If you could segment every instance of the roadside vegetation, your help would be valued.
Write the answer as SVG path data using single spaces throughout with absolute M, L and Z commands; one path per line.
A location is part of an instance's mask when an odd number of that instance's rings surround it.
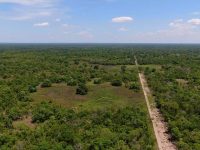
M 139 63 L 144 65 L 149 64 L 152 66 L 155 65 L 155 67 L 144 67 L 141 68 L 144 72 L 147 78 L 149 84 L 152 90 L 155 101 L 156 99 L 157 106 L 161 111 L 165 119 L 168 123 L 169 127 L 169 131 L 172 136 L 172 140 L 176 141 L 177 146 L 181 150 L 200 150 L 200 89 L 199 85 L 200 77 L 200 54 L 199 47 L 190 45 L 180 48 L 181 47 L 171 50 L 166 48 L 166 50 L 153 50 L 142 52 L 138 52 L 137 58 L 139 58 Z M 159 68 L 157 67 L 159 64 Z

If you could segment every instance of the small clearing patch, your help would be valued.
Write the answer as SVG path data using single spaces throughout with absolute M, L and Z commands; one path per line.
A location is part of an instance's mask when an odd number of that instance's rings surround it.
M 24 125 L 30 128 L 34 129 L 36 126 L 36 124 L 32 123 L 32 117 L 30 116 L 25 116 L 21 119 L 16 121 L 13 121 L 13 124 L 14 128 L 17 128 Z

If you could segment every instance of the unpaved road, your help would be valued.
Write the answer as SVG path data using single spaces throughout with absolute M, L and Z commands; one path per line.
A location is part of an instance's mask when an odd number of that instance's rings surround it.
M 169 133 L 168 132 L 168 128 L 166 122 L 164 122 L 164 120 L 159 110 L 155 106 L 151 105 L 150 104 L 149 100 L 149 96 L 151 96 L 150 90 L 146 81 L 144 74 L 140 73 L 139 72 L 139 76 L 142 87 L 144 94 L 146 102 L 148 109 L 149 114 L 153 125 L 153 127 L 155 134 L 158 145 L 159 150 L 177 150 L 177 149 L 174 143 L 173 144 L 171 140 L 170 142 L 170 137 L 171 137 Z M 135 63 L 137 67 L 138 65 L 138 63 L 136 58 L 135 57 Z

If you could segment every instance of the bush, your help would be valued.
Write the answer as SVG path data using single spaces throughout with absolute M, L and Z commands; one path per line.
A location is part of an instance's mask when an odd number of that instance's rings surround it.
M 87 95 L 88 91 L 88 89 L 85 84 L 81 84 L 77 87 L 76 92 L 76 94 L 81 95 Z
M 28 92 L 29 91 L 31 93 L 37 92 L 37 88 L 33 86 L 29 86 Z
M 45 102 L 43 102 L 37 106 L 33 111 L 32 114 L 33 112 L 33 116 L 32 118 L 33 122 L 41 123 L 47 120 L 52 116 L 55 115 L 56 109 L 52 104 Z
M 100 69 L 99 68 L 99 65 L 95 65 L 94 68 L 96 70 Z
M 20 109 L 15 107 L 14 107 L 10 109 L 9 110 L 7 113 L 9 118 L 13 120 L 15 120 L 20 119 L 20 118 L 22 114 Z
M 140 85 L 136 82 L 132 82 L 129 87 L 129 89 L 133 90 L 138 92 L 140 89 Z
M 122 86 L 122 81 L 120 80 L 113 80 L 111 83 L 112 86 Z
M 49 80 L 45 80 L 41 85 L 42 88 L 51 87 L 51 81 Z
M 19 101 L 26 102 L 30 101 L 30 99 L 27 92 L 23 91 L 21 91 L 17 93 L 17 97 Z
M 126 72 L 126 68 L 128 67 L 125 66 L 121 66 L 121 72 L 124 73 Z
M 94 84 L 101 84 L 101 79 L 95 79 L 94 82 Z
M 67 85 L 70 86 L 76 86 L 77 84 L 76 80 L 72 79 L 71 79 L 67 81 Z

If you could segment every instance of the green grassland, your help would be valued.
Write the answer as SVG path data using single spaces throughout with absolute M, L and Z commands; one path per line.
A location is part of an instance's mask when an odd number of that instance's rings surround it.
M 33 103 L 38 103 L 44 101 L 51 101 L 56 104 L 67 108 L 78 107 L 83 109 L 94 110 L 100 108 L 116 108 L 130 106 L 130 105 L 134 106 L 145 105 L 144 97 L 142 92 L 136 92 L 126 89 L 128 88 L 122 87 L 114 87 L 109 84 L 111 83 L 103 83 L 105 84 L 98 85 L 92 84 L 88 84 L 89 92 L 87 93 L 89 94 L 84 96 L 76 95 L 76 87 L 67 86 L 67 84 L 53 84 L 52 87 L 46 88 L 38 88 L 38 92 L 31 94 L 31 98 L 33 99 Z

